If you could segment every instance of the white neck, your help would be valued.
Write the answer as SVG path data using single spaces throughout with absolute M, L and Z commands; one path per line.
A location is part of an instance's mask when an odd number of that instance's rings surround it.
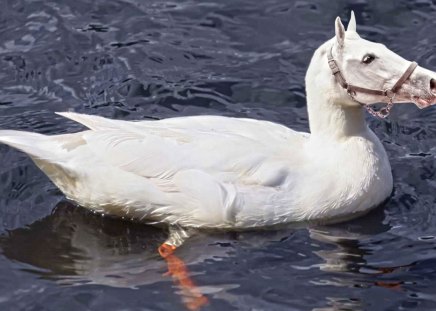
M 392 175 L 387 155 L 379 139 L 366 125 L 363 108 L 351 99 L 337 82 L 332 74 L 327 61 L 327 52 L 333 42 L 329 41 L 318 49 L 315 53 L 310 64 L 306 77 L 307 102 L 311 135 L 306 148 L 306 155 L 314 165 L 309 167 L 309 172 L 303 176 L 314 176 L 305 178 L 299 185 L 305 201 L 301 209 L 301 213 L 308 213 L 315 218 L 329 218 L 333 219 L 364 211 L 376 206 L 389 196 L 392 189 Z M 313 207 L 309 212 L 307 206 Z
M 314 55 L 309 66 L 306 77 L 306 85 L 307 103 L 311 136 L 324 139 L 333 139 L 338 140 L 352 136 L 358 136 L 366 132 L 368 129 L 365 121 L 363 108 L 359 105 L 351 100 L 345 92 L 339 85 L 332 74 L 327 61 L 327 51 L 333 42 L 329 41 L 317 50 Z

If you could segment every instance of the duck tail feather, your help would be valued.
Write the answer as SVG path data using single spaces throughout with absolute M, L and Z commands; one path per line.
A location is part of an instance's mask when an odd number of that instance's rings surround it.
M 29 132 L 22 131 L 8 130 L 0 130 L 0 143 L 2 143 L 10 146 L 26 153 L 33 157 L 41 159 L 49 159 L 53 157 L 53 151 L 49 144 L 49 136 L 41 134 Z
M 110 129 L 117 129 L 119 126 L 112 120 L 108 119 L 98 116 L 83 114 L 72 112 L 55 112 L 59 115 L 74 121 L 83 125 L 90 129 L 95 131 L 99 130 Z

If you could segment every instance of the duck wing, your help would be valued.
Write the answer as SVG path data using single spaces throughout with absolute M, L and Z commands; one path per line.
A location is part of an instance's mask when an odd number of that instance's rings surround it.
M 208 115 L 202 116 L 174 117 L 156 121 L 128 121 L 107 119 L 103 117 L 71 112 L 57 112 L 57 114 L 82 124 L 92 130 L 104 130 L 113 129 L 117 130 L 121 129 L 141 133 L 144 131 L 161 131 L 162 136 L 164 131 L 168 133 L 177 131 L 200 132 L 209 133 L 236 134 L 260 141 L 270 141 L 270 147 L 276 142 L 281 144 L 287 140 L 286 146 L 292 148 L 290 145 L 302 143 L 308 136 L 308 133 L 298 132 L 279 124 L 267 121 L 244 118 L 237 118 L 218 116 L 212 116 Z M 277 146 L 282 146 L 278 143 Z
M 104 212 L 161 222 L 178 223 L 185 226 L 204 227 L 226 227 L 236 223 L 239 211 L 253 199 L 248 200 L 246 194 L 252 192 L 262 194 L 264 202 L 270 195 L 275 195 L 277 190 L 291 175 L 292 166 L 299 164 L 298 153 L 292 151 L 292 145 L 299 148 L 306 139 L 305 135 L 294 132 L 279 125 L 275 128 L 273 123 L 243 119 L 231 119 L 220 117 L 191 117 L 166 120 L 137 122 L 119 121 L 85 115 L 69 114 L 70 118 L 80 122 L 91 129 L 80 133 L 49 136 L 14 131 L 0 132 L 0 140 L 30 154 L 38 165 L 69 197 L 85 206 Z

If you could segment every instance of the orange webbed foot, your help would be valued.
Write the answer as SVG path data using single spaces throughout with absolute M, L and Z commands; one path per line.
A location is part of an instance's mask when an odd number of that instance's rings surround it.
M 182 293 L 183 301 L 188 310 L 195 311 L 199 310 L 208 303 L 207 297 L 203 295 L 190 276 L 189 271 L 186 265 L 183 260 L 174 254 L 177 247 L 171 244 L 167 243 L 163 243 L 158 249 L 160 256 L 167 262 L 168 272 L 163 275 L 171 276 L 176 284 L 181 289 Z

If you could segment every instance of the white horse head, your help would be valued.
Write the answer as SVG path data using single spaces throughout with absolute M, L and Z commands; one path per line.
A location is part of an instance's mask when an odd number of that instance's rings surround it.
M 346 32 L 339 17 L 336 20 L 335 26 L 337 42 L 334 49 L 338 62 L 342 65 L 342 69 L 348 80 L 352 84 L 372 89 L 384 90 L 389 89 L 399 80 L 410 64 L 410 62 L 388 49 L 385 45 L 371 42 L 361 38 L 356 31 L 356 21 L 353 12 Z M 436 73 L 432 72 L 421 67 L 417 67 L 408 79 L 403 84 L 395 95 L 394 102 L 408 102 L 413 101 L 421 108 L 426 107 L 436 102 Z M 371 104 L 387 100 L 383 97 L 357 92 L 356 99 L 360 102 L 367 104 Z
M 358 118 L 363 119 L 363 112 L 362 107 L 382 102 L 400 103 L 405 102 L 414 102 L 419 108 L 424 108 L 436 103 L 436 73 L 418 66 L 411 71 L 407 78 L 390 97 L 383 95 L 357 91 L 350 94 L 332 73 L 328 60 L 329 54 L 333 58 L 345 81 L 351 85 L 367 89 L 383 91 L 390 90 L 406 73 L 411 63 L 390 50 L 382 44 L 371 42 L 362 38 L 358 35 L 354 13 L 352 12 L 347 31 L 338 16 L 335 22 L 335 37 L 322 45 L 315 53 L 306 75 L 306 85 L 309 114 L 311 121 L 311 128 L 327 126 L 334 118 L 336 123 L 340 115 L 352 114 L 354 119 Z M 346 119 L 350 120 L 349 116 L 344 118 L 344 126 L 346 126 Z M 336 110 L 336 116 L 332 117 Z

